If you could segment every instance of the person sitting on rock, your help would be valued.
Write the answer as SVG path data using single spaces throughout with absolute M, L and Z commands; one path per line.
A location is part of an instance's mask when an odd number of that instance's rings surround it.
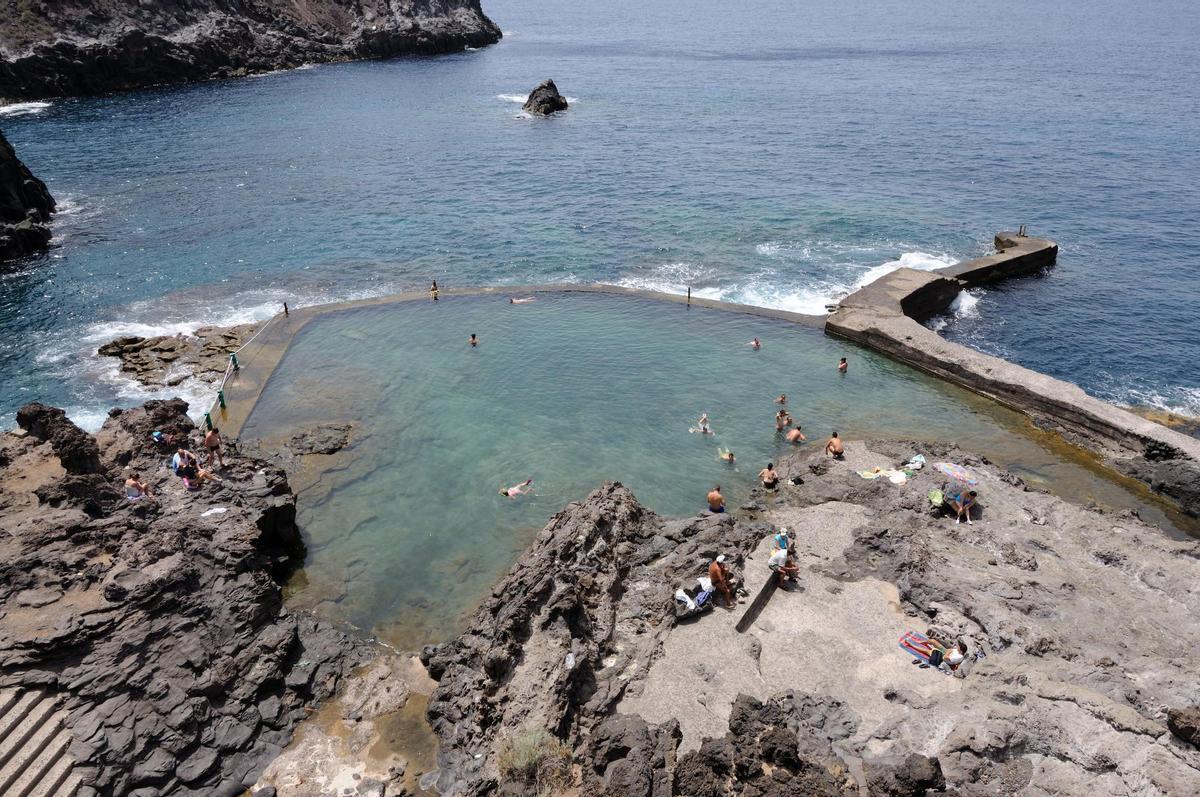
M 776 573 L 778 580 L 778 586 L 784 587 L 788 580 L 796 580 L 800 569 L 788 549 L 777 549 L 769 556 L 768 565 L 771 570 Z
M 795 428 L 789 431 L 786 436 L 786 439 L 789 443 L 798 444 L 806 440 L 805 436 L 801 430 L 801 426 L 798 424 Z
M 735 602 L 730 585 L 731 573 L 725 564 L 726 558 L 723 554 L 718 556 L 709 564 L 708 575 L 714 589 L 720 592 L 728 608 L 734 608 Z
M 764 489 L 770 490 L 774 490 L 778 487 L 779 478 L 778 474 L 774 469 L 773 463 L 769 462 L 765 468 L 759 472 L 758 476 Z
M 977 497 L 977 493 L 974 489 L 967 492 L 960 490 L 956 492 L 946 491 L 946 502 L 956 511 L 956 524 L 960 524 L 965 516 L 968 524 L 972 525 L 970 514 L 971 508 L 975 505 Z
M 214 426 L 205 435 L 203 442 L 204 448 L 209 452 L 204 466 L 211 468 L 214 459 L 218 462 L 220 467 L 224 468 L 222 445 L 223 442 L 218 428 Z
M 840 460 L 844 458 L 844 447 L 837 431 L 834 430 L 824 449 L 827 454 L 831 455 L 836 459 Z
M 710 511 L 714 513 L 721 513 L 725 512 L 725 500 L 722 494 L 720 485 L 716 485 L 707 495 L 707 502 Z
M 129 475 L 125 482 L 125 490 L 126 496 L 130 502 L 140 501 L 144 498 L 153 501 L 154 499 L 147 484 L 141 481 L 138 473 L 134 472 Z
M 944 655 L 944 662 L 951 671 L 957 670 L 966 658 L 968 650 L 966 642 L 959 638 L 957 645 Z
M 188 490 L 197 490 L 204 481 L 212 481 L 221 482 L 221 479 L 208 471 L 201 468 L 197 456 L 188 450 L 181 447 L 173 457 L 172 464 L 175 473 L 182 478 L 185 486 Z

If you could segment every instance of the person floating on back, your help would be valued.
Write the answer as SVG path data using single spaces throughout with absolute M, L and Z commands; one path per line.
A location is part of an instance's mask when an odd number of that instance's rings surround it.
M 706 412 L 701 414 L 697 422 L 697 425 L 690 430 L 692 432 L 696 432 L 709 435 L 714 434 L 709 425 L 709 419 Z
M 847 373 L 848 367 L 847 358 L 842 357 L 838 365 L 838 371 L 841 373 Z
M 844 447 L 842 442 L 839 437 L 838 433 L 835 429 L 832 434 L 824 449 L 826 454 L 832 455 L 836 459 L 844 459 Z
M 532 478 L 512 487 L 500 487 L 499 494 L 510 498 L 514 498 L 523 495 L 531 494 L 533 490 L 531 486 L 533 482 Z
M 471 347 L 475 347 L 478 345 L 478 341 L 477 337 L 475 333 L 471 333 L 469 337 L 469 344 Z
M 795 428 L 790 430 L 786 435 L 786 439 L 789 443 L 798 444 L 805 441 L 806 439 L 805 435 L 801 432 L 801 427 L 798 423 Z
M 709 510 L 714 513 L 723 513 L 725 510 L 725 500 L 720 491 L 721 489 L 720 485 L 716 485 L 707 495 L 707 499 Z

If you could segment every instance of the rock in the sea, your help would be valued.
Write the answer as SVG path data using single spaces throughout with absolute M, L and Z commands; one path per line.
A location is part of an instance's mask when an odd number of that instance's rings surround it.
M 523 110 L 529 113 L 537 115 L 549 115 L 558 111 L 566 110 L 568 106 L 566 98 L 561 95 L 552 79 L 547 79 L 540 84 L 531 92 L 523 105 Z
M 52 235 L 48 223 L 50 216 L 56 209 L 55 201 L 42 181 L 34 176 L 18 158 L 12 146 L 0 131 L 0 262 L 47 249 Z M 4 62 L 0 60 L 0 72 L 4 67 Z
M 429 55 L 488 45 L 501 39 L 500 29 L 483 14 L 479 0 L 448 0 L 398 3 L 387 0 L 259 0 L 250 4 L 213 0 L 195 0 L 185 3 L 149 0 L 133 3 L 116 0 L 66 0 L 50 3 L 41 2 L 19 14 L 11 4 L 0 18 L 0 97 L 7 100 L 94 94 L 162 84 L 192 82 L 298 67 L 305 64 L 414 54 Z
M 155 429 L 199 443 L 185 401 L 171 400 L 113 412 L 95 438 L 79 429 L 59 410 L 34 403 L 17 413 L 23 433 L 0 433 L 0 539 L 7 540 L 0 564 L 0 687 L 36 685 L 57 695 L 67 713 L 72 753 L 89 794 L 240 795 L 288 742 L 296 725 L 373 651 L 366 642 L 283 606 L 279 575 L 302 562 L 305 549 L 295 522 L 295 499 L 281 468 L 235 454 L 219 472 L 224 481 L 192 493 L 163 465 L 171 446 L 158 447 L 150 435 Z M 128 501 L 120 486 L 134 472 L 149 485 L 156 500 Z
M 155 386 L 175 386 L 192 377 L 207 382 L 217 382 L 225 373 L 230 361 L 229 355 L 246 343 L 262 325 L 256 324 L 245 324 L 226 327 L 202 327 L 189 334 L 150 337 L 126 336 L 115 339 L 98 347 L 98 355 L 119 358 L 121 371 L 144 384 Z

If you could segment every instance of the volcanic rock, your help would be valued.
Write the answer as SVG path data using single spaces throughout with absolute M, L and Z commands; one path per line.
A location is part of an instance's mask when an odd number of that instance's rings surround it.
M 5 540 L 0 565 L 0 686 L 35 686 L 57 694 L 67 712 L 72 752 L 90 793 L 121 794 L 204 795 L 241 793 L 287 743 L 297 722 L 338 688 L 350 669 L 368 658 L 372 647 L 309 616 L 284 610 L 278 577 L 302 561 L 305 550 L 295 523 L 295 501 L 283 471 L 268 463 L 231 454 L 220 474 L 224 482 L 189 493 L 164 464 L 172 447 L 157 447 L 150 432 L 159 431 L 200 442 L 184 401 L 151 401 L 141 408 L 113 411 L 95 438 L 76 428 L 59 409 L 29 404 L 17 414 L 24 433 L 0 434 L 0 536 Z M 129 502 L 120 488 L 125 477 L 136 472 L 156 498 Z
M 120 370 L 143 384 L 154 386 L 175 386 L 191 378 L 214 383 L 220 380 L 230 366 L 230 356 L 248 341 L 261 326 L 257 323 L 225 327 L 207 326 L 196 329 L 193 333 L 148 337 L 128 336 L 117 338 L 98 347 L 98 355 L 115 357 L 120 360 Z
M 523 105 L 523 110 L 529 113 L 543 116 L 567 109 L 568 105 L 566 98 L 560 94 L 553 80 L 547 79 L 540 84 L 531 92 Z
M 50 216 L 56 209 L 55 201 L 42 181 L 35 177 L 18 158 L 12 146 L 0 131 L 0 262 L 47 249 L 52 235 L 48 223 Z
M 152 0 L 130 3 L 117 0 L 68 0 L 61 2 L 36 4 L 36 10 L 0 15 L 0 101 L 58 96 L 88 95 L 162 84 L 185 83 L 293 68 L 312 63 L 451 52 L 495 43 L 502 36 L 499 28 L 482 13 L 479 0 L 418 0 L 401 4 L 386 0 L 262 0 L 249 4 L 220 0 L 180 3 Z

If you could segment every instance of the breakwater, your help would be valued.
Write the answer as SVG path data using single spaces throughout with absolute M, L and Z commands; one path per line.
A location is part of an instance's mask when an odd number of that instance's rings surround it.
M 825 333 L 849 340 L 985 396 L 1030 416 L 1039 427 L 1059 432 L 1069 440 L 1095 452 L 1120 471 L 1146 482 L 1152 489 L 1173 499 L 1192 516 L 1200 513 L 1200 441 L 1089 395 L 1078 386 L 946 340 L 921 323 L 946 309 L 962 290 L 1036 272 L 1055 263 L 1058 248 L 1055 242 L 1004 231 L 995 237 L 996 253 L 981 258 L 930 272 L 901 268 L 860 289 L 841 302 L 825 321 Z

